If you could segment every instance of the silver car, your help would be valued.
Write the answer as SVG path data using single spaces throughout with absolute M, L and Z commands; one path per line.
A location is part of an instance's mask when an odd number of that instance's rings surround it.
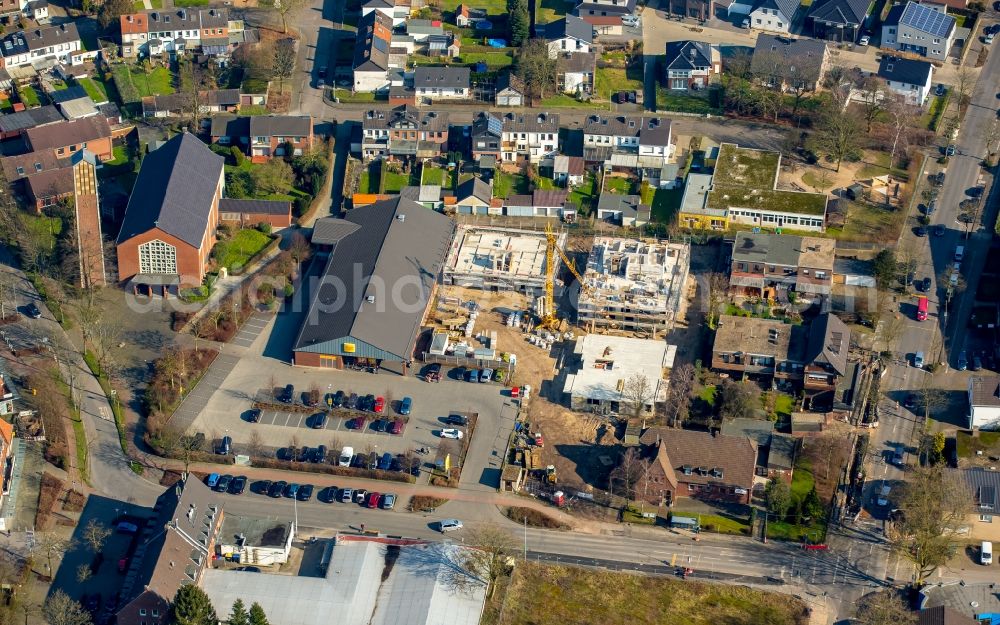
M 459 530 L 463 529 L 464 525 L 460 520 L 456 519 L 446 519 L 439 522 L 439 528 L 442 533 Z

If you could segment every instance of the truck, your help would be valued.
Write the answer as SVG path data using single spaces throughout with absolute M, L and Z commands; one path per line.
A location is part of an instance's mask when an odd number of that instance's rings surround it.
M 964 257 L 964 246 L 958 245 L 955 249 L 954 256 L 954 260 L 957 262 L 961 262 Z

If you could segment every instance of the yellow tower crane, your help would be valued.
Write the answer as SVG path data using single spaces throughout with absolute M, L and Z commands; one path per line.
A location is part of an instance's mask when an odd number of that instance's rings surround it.
M 586 292 L 590 291 L 582 277 L 563 250 L 559 248 L 556 233 L 551 229 L 551 224 L 547 224 L 545 232 L 547 242 L 546 249 L 545 310 L 539 325 L 550 330 L 558 330 L 561 323 L 556 314 L 554 299 L 554 291 L 555 271 L 554 260 L 556 253 L 568 269 L 581 285 L 581 291 Z

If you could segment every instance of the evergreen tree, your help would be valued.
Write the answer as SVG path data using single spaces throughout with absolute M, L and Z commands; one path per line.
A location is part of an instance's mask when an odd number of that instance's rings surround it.
M 516 47 L 521 46 L 529 37 L 530 20 L 527 3 L 527 0 L 508 0 L 508 8 L 509 16 L 508 20 L 510 45 Z
M 250 625 L 250 619 L 244 603 L 241 599 L 237 599 L 233 605 L 229 620 L 229 625 Z
M 196 586 L 189 584 L 180 587 L 175 595 L 172 606 L 173 620 L 177 625 L 216 625 L 219 620 L 208 596 L 203 590 Z
M 251 607 L 249 614 L 249 625 L 269 625 L 267 618 L 261 606 L 256 602 L 254 602 Z

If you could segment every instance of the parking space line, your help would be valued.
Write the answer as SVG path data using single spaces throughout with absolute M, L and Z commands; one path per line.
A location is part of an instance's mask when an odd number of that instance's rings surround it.
M 286 415 L 286 417 L 285 421 L 283 425 L 288 426 L 292 416 L 291 412 Z

